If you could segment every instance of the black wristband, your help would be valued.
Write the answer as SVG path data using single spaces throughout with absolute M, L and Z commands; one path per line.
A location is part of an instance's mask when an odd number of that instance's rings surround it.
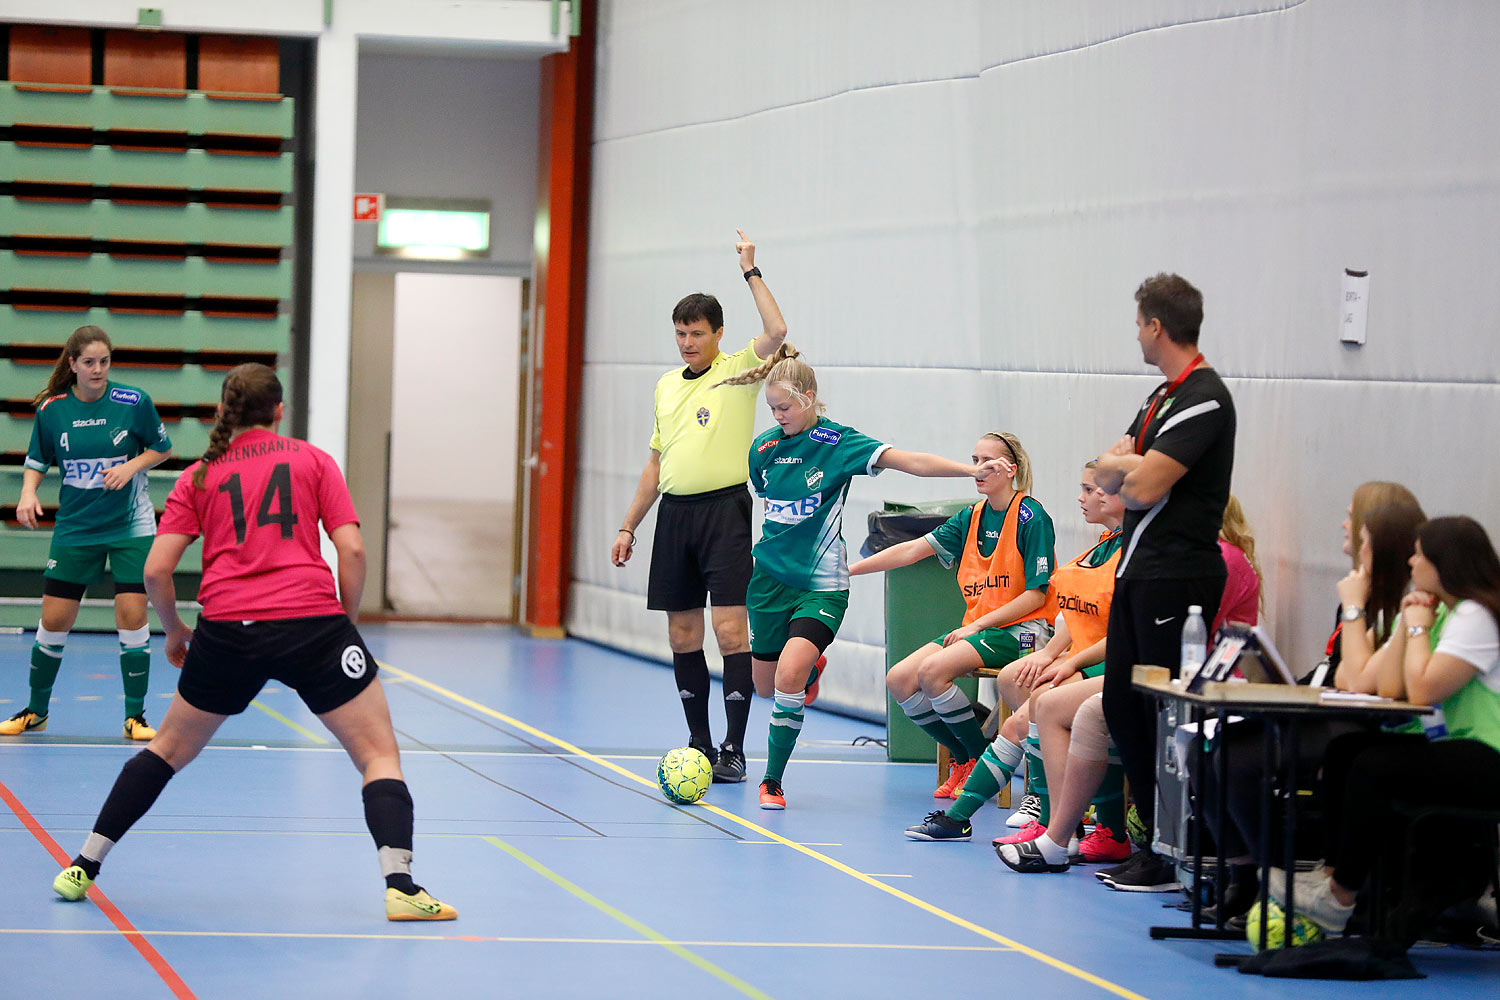
M 743 276 L 747 282 L 748 282 L 751 277 L 763 277 L 761 272 L 758 266 L 743 272 Z
M 635 544 L 636 536 L 634 532 L 630 529 L 622 526 L 617 533 L 624 532 L 630 535 L 631 543 L 632 547 Z

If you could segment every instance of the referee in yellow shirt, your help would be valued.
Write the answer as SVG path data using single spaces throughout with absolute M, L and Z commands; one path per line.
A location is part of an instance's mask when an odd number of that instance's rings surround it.
M 738 261 L 762 320 L 763 333 L 734 354 L 719 351 L 724 332 L 722 307 L 713 296 L 696 292 L 683 298 L 672 311 L 677 346 L 685 366 L 663 374 L 655 389 L 655 425 L 648 458 L 634 498 L 612 547 L 612 563 L 621 567 L 631 558 L 637 528 L 659 495 L 663 498 L 654 534 L 646 607 L 667 612 L 675 678 L 690 732 L 690 744 L 713 761 L 715 782 L 745 781 L 744 739 L 753 691 L 745 601 L 752 568 L 751 499 L 746 484 L 759 385 L 710 387 L 760 364 L 778 349 L 787 335 L 782 314 L 754 262 L 754 244 L 738 229 Z M 709 722 L 710 679 L 704 653 L 704 610 L 711 596 L 714 634 L 724 663 L 723 687 L 727 729 L 724 743 L 715 749 Z

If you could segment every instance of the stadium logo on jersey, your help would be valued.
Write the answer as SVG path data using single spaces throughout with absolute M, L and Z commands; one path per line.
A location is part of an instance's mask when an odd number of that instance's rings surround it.
M 352 679 L 359 679 L 363 677 L 367 668 L 366 658 L 362 649 L 356 645 L 350 645 L 343 650 L 340 662 L 343 672 Z
M 1034 516 L 1034 514 L 1024 502 L 1019 505 L 1018 518 L 1018 524 L 1027 524 Z
M 821 506 L 821 496 L 811 496 L 798 500 L 778 500 L 767 498 L 765 502 L 765 520 L 793 526 L 814 515 Z
M 824 478 L 824 474 L 822 470 L 818 468 L 811 468 L 805 472 L 805 479 L 809 489 L 818 489 Z
M 809 439 L 830 445 L 836 445 L 841 440 L 841 433 L 824 427 L 815 427 L 809 433 Z
M 982 596 L 986 590 L 993 588 L 1005 588 L 1009 586 L 1010 579 L 1008 574 L 998 574 L 976 582 L 963 585 L 963 594 L 965 598 Z
M 998 540 L 1001 532 L 993 530 L 985 530 L 983 533 L 985 538 L 989 539 Z
M 138 390 L 115 387 L 110 390 L 109 397 L 111 401 L 132 405 L 137 405 L 141 401 L 142 395 Z
M 1095 601 L 1085 601 L 1081 596 L 1076 595 L 1059 596 L 1059 609 L 1063 611 L 1075 611 L 1095 617 L 1099 617 L 1101 611 L 1099 603 Z
M 757 453 L 762 453 L 775 446 L 779 443 L 779 439 L 772 439 L 761 443 L 757 448 Z
M 1048 556 L 1037 557 L 1035 571 L 1037 574 L 1049 572 L 1050 561 Z
M 710 417 L 710 411 L 705 407 L 700 407 L 696 413 L 696 418 L 698 425 L 707 427 Z
M 773 460 L 773 465 L 792 464 L 803 464 L 803 458 L 799 456 L 782 456 Z
M 104 484 L 104 474 L 109 468 L 126 463 L 128 459 L 122 455 L 117 457 L 94 459 L 64 459 L 63 464 L 63 485 L 77 489 L 95 489 L 102 488 Z
M 101 426 L 108 422 L 103 417 L 91 419 L 81 420 L 75 420 L 71 423 L 73 428 Z
M 125 439 L 129 432 L 125 429 L 120 429 L 111 436 L 111 443 L 116 446 L 118 446 Z

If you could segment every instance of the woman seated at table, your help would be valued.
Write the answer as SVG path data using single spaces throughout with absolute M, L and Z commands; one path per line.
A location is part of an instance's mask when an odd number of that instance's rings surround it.
M 1381 664 L 1377 692 L 1437 709 L 1425 720 L 1426 734 L 1383 732 L 1349 734 L 1330 744 L 1324 765 L 1326 866 L 1296 877 L 1294 908 L 1330 931 L 1344 931 L 1358 895 L 1379 861 L 1422 868 L 1421 899 L 1401 899 L 1403 944 L 1409 944 L 1424 919 L 1482 889 L 1493 863 L 1462 865 L 1478 856 L 1465 851 L 1465 845 L 1489 842 L 1477 820 L 1446 819 L 1424 828 L 1411 857 L 1404 856 L 1409 814 L 1423 808 L 1461 807 L 1469 810 L 1500 811 L 1500 560 L 1485 530 L 1472 517 L 1435 517 L 1421 528 L 1410 564 L 1414 590 L 1403 599 L 1394 655 Z M 1431 634 L 1441 608 L 1448 614 L 1436 642 Z M 1281 891 L 1272 879 L 1273 898 Z

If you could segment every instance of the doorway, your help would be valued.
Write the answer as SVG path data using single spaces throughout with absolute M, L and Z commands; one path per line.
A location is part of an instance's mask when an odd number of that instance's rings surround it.
M 384 604 L 389 615 L 414 618 L 512 620 L 516 554 L 514 522 L 515 513 L 523 279 L 507 276 L 401 272 L 394 276 L 387 525 L 384 548 Z

